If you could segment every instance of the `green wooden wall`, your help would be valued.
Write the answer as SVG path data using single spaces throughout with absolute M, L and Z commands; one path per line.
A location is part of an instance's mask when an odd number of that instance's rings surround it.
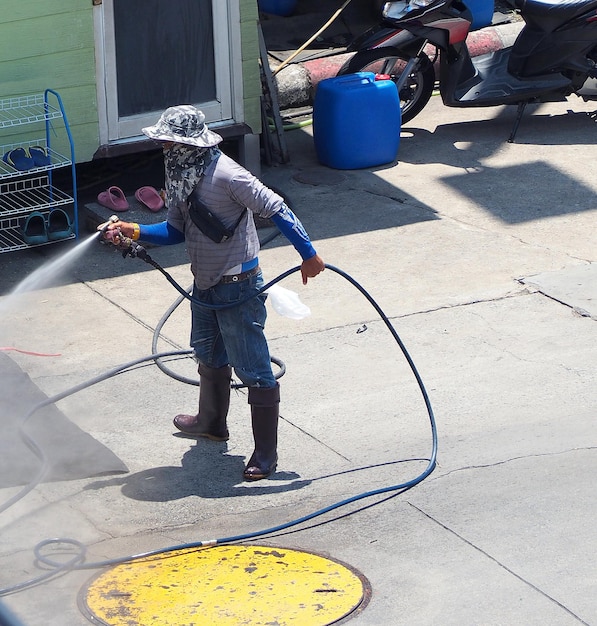
M 1 0 L 0 21 L 0 99 L 43 92 L 47 87 L 58 91 L 63 100 L 74 139 L 77 162 L 90 161 L 99 146 L 99 129 L 97 109 L 95 50 L 92 0 Z M 257 30 L 257 0 L 240 0 L 242 51 L 243 90 L 245 121 L 255 133 L 261 132 L 260 101 L 261 87 L 258 62 L 259 54 Z M 59 136 L 53 145 L 62 150 Z M 8 143 L 3 136 L 2 143 Z
M 241 20 L 242 62 L 244 107 L 245 121 L 257 135 L 261 132 L 261 96 L 262 92 L 259 63 L 259 42 L 257 26 L 259 18 L 257 0 L 240 0 Z
M 47 88 L 55 89 L 62 97 L 75 141 L 77 161 L 89 160 L 95 151 L 99 140 L 95 76 L 95 49 L 91 0 L 2 0 L 2 10 L 0 14 L 0 98 L 43 92 Z M 63 133 L 59 132 L 54 145 L 59 149 Z

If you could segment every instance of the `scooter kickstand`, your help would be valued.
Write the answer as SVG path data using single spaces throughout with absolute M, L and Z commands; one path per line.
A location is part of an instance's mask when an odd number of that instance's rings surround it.
M 528 102 L 529 101 L 525 101 L 518 104 L 517 114 L 514 125 L 507 143 L 513 143 L 516 134 L 525 109 Z

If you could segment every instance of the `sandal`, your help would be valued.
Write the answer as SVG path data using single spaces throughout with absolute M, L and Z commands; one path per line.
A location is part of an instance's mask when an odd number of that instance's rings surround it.
M 125 211 L 130 207 L 123 191 L 118 186 L 112 186 L 107 190 L 99 193 L 97 198 L 99 203 L 103 206 L 115 211 Z
M 22 228 L 22 233 L 23 241 L 29 245 L 40 245 L 48 242 L 48 237 L 46 221 L 42 213 L 35 211 L 30 214 L 26 219 Z
M 142 204 L 155 213 L 164 207 L 164 202 L 162 198 L 155 188 L 150 186 L 145 186 L 138 189 L 135 193 L 135 198 Z
M 5 153 L 2 158 L 5 163 L 6 163 L 16 170 L 21 171 L 25 171 L 35 167 L 35 162 L 27 153 L 24 148 L 16 148 Z
M 32 146 L 28 148 L 29 155 L 32 159 L 34 163 L 35 167 L 46 167 L 51 165 L 51 158 L 48 151 L 46 147 L 40 146 Z
M 73 233 L 71 221 L 67 213 L 63 209 L 57 208 L 50 211 L 48 218 L 47 226 L 48 240 L 53 241 L 69 238 Z

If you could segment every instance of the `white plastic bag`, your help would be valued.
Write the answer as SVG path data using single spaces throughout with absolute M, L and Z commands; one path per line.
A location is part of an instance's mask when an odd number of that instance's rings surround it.
M 282 316 L 297 320 L 307 317 L 311 314 L 310 308 L 301 302 L 297 293 L 275 284 L 265 291 L 269 294 L 270 300 L 275 311 Z

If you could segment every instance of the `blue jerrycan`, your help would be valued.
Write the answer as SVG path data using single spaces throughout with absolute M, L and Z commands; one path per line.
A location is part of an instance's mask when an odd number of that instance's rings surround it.
M 391 80 L 376 80 L 375 74 L 368 72 L 359 72 L 323 80 L 318 84 L 314 100 L 313 113 L 313 137 L 318 160 L 324 165 L 337 169 L 360 169 L 390 163 L 396 159 L 400 140 L 401 118 L 400 103 L 396 86 Z

